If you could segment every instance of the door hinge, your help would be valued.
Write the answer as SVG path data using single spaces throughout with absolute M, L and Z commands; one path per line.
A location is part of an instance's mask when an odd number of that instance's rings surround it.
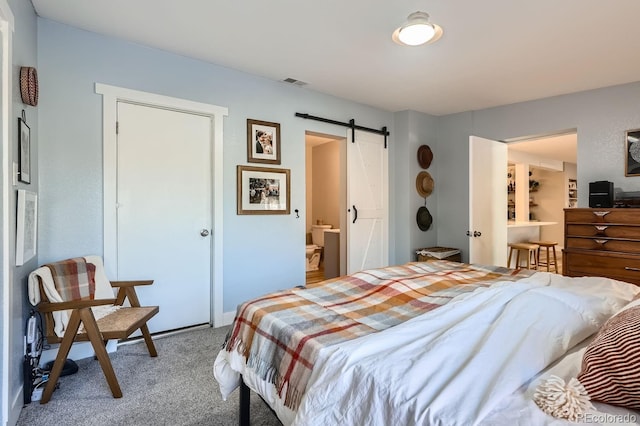
M 116 134 L 119 134 L 119 123 L 120 122 L 116 121 Z

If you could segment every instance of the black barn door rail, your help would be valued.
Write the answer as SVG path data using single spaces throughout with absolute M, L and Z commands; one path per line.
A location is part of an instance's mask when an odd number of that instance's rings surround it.
M 352 130 L 352 142 L 355 142 L 355 130 L 360 130 L 369 132 L 379 134 L 384 136 L 384 147 L 387 148 L 387 137 L 390 133 L 388 131 L 386 126 L 382 127 L 382 129 L 375 129 L 362 126 L 356 125 L 354 119 L 349 120 L 349 122 L 341 122 L 334 120 L 313 116 L 306 113 L 295 113 L 296 117 L 318 121 L 348 127 Z

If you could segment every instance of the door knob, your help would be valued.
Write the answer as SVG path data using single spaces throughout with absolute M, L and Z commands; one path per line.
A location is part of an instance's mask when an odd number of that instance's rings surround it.
M 204 237 L 207 237 L 209 234 L 209 230 L 205 229 L 203 229 L 200 231 L 200 235 Z
M 474 231 L 473 236 L 476 237 L 480 237 L 482 235 L 481 232 L 477 231 Z

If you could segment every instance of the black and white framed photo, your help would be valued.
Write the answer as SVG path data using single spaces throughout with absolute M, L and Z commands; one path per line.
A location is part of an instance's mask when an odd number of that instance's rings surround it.
M 237 214 L 241 215 L 262 214 L 290 214 L 290 169 L 281 169 L 245 166 L 237 165 Z
M 247 119 L 247 147 L 248 157 L 246 161 L 256 163 L 281 164 L 280 147 L 280 124 L 278 123 Z
M 30 183 L 30 171 L 31 167 L 30 154 L 30 129 L 23 118 L 18 118 L 19 144 L 19 171 L 18 178 L 20 182 Z
M 36 255 L 37 239 L 37 194 L 26 190 L 18 190 L 17 209 L 17 223 L 16 246 L 16 266 L 21 266 Z
M 633 130 L 627 130 L 625 137 L 626 146 L 625 165 L 625 176 L 640 176 L 640 129 Z

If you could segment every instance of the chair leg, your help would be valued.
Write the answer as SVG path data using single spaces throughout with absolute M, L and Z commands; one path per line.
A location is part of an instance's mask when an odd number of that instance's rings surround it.
M 558 265 L 556 255 L 556 251 L 555 244 L 552 248 L 553 252 L 554 266 L 554 270 L 557 274 L 558 272 Z
M 83 322 L 88 337 L 91 342 L 108 384 L 114 398 L 118 398 L 122 397 L 122 393 L 107 352 L 104 343 L 92 312 L 90 308 L 86 308 L 81 310 L 80 311 L 80 316 Z
M 510 247 L 509 250 L 507 266 L 509 269 L 511 266 L 511 262 L 513 250 L 513 247 Z
M 157 354 L 156 349 L 150 334 L 147 324 L 144 324 L 140 329 L 142 333 L 147 347 L 150 355 L 152 357 L 157 357 Z
M 58 353 L 51 371 L 40 402 L 42 404 L 48 403 L 51 397 L 61 373 L 69 352 L 78 330 L 80 323 L 80 317 L 77 310 L 73 310 L 70 317 L 63 339 L 58 350 Z

